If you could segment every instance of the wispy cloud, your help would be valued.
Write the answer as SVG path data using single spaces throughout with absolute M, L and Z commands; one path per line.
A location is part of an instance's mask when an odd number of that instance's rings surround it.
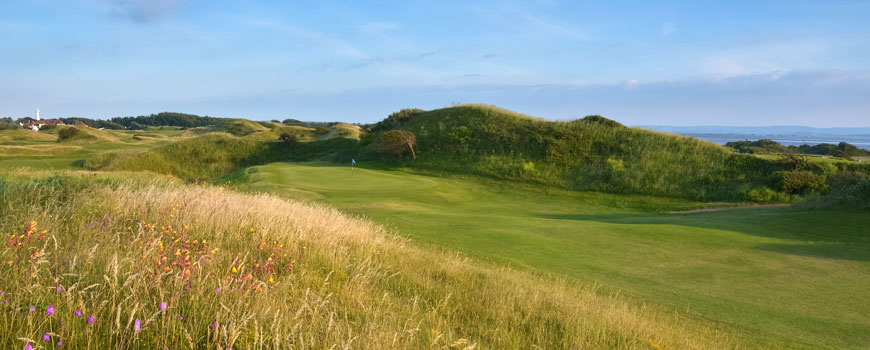
M 109 5 L 113 13 L 130 19 L 139 22 L 151 22 L 171 14 L 178 10 L 183 4 L 185 0 L 110 0 Z
M 317 31 L 306 28 L 272 20 L 248 20 L 244 22 L 250 26 L 272 30 L 282 34 L 309 41 L 316 44 L 328 47 L 336 53 L 347 58 L 361 59 L 368 60 L 372 58 L 364 52 L 358 49 L 353 45 L 344 39 L 337 35 Z

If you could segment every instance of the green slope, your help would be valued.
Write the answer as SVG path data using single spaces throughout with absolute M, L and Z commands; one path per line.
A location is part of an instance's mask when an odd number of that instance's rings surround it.
M 865 227 L 870 218 L 867 212 L 803 211 L 790 208 L 766 208 L 670 214 L 664 212 L 697 208 L 700 204 L 671 199 L 552 190 L 542 191 L 523 186 L 414 175 L 402 172 L 332 166 L 327 164 L 275 164 L 253 167 L 231 179 L 231 186 L 244 191 L 266 191 L 289 197 L 325 202 L 344 211 L 369 217 L 419 241 L 448 247 L 476 257 L 518 267 L 569 277 L 648 302 L 658 303 L 696 318 L 697 322 L 733 329 L 759 345 L 776 348 L 839 349 L 860 349 L 870 341 L 870 305 L 864 301 L 870 284 L 870 238 Z

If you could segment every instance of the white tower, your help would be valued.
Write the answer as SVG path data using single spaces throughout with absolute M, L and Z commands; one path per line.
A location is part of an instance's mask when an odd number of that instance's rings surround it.
M 40 121 L 40 110 L 38 109 L 36 109 L 36 120 L 39 121 Z

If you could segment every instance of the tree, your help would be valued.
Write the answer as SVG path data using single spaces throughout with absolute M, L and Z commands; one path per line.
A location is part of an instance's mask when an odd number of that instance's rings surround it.
M 406 151 L 410 150 L 413 159 L 416 159 L 415 151 L 413 146 L 416 142 L 416 137 L 413 132 L 401 130 L 390 130 L 382 134 L 378 147 L 381 152 L 398 156 L 403 155 Z
M 279 137 L 280 140 L 284 143 L 289 146 L 293 146 L 298 142 L 298 138 L 296 134 L 289 133 L 287 132 L 283 132 Z

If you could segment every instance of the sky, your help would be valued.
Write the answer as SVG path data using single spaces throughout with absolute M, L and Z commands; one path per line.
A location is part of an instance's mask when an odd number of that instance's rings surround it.
M 0 116 L 32 116 L 39 107 L 44 116 L 105 118 L 171 111 L 223 117 L 241 117 L 258 120 L 290 118 L 313 121 L 374 122 L 401 108 L 435 109 L 461 103 L 484 103 L 559 121 L 597 114 L 631 125 L 802 125 L 818 127 L 870 127 L 870 1 L 558 1 L 554 0 L 438 1 L 94 0 L 1 0 L 0 5 Z

